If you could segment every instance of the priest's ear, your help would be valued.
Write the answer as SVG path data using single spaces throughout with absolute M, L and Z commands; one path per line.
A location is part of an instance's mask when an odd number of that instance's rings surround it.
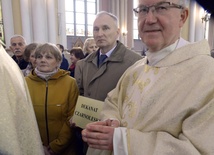
M 187 8 L 183 8 L 181 11 L 180 17 L 180 21 L 179 26 L 181 28 L 183 26 L 187 19 L 189 14 L 189 10 Z

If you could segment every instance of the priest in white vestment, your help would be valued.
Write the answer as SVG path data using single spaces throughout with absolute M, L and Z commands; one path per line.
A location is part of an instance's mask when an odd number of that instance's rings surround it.
M 44 153 L 41 140 L 38 129 L 33 107 L 31 101 L 26 83 L 22 73 L 17 65 L 13 59 L 9 55 L 0 44 L 0 154 L 3 155 L 43 155 Z
M 196 43 L 189 43 L 180 37 L 180 31 L 188 16 L 188 10 L 184 4 L 184 0 L 171 0 L 170 2 L 158 0 L 139 0 L 139 6 L 134 10 L 138 18 L 138 24 L 139 34 L 142 40 L 148 47 L 145 58 L 137 62 L 127 70 L 120 79 L 115 89 L 110 92 L 107 96 L 101 116 L 102 121 L 88 124 L 86 128 L 82 132 L 83 140 L 88 143 L 89 147 L 87 154 L 96 155 L 161 155 L 214 155 L 214 60 L 210 55 L 210 50 L 206 39 Z

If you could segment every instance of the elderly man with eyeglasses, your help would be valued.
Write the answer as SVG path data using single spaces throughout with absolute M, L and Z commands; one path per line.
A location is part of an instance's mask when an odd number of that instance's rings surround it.
M 13 53 L 14 55 L 12 56 L 13 60 L 17 63 L 20 69 L 22 70 L 26 68 L 28 64 L 29 63 L 25 61 L 23 57 L 24 51 L 26 46 L 26 42 L 25 38 L 21 35 L 15 35 L 11 37 L 10 42 L 10 49 Z
M 103 110 L 101 113 L 101 121 L 88 124 L 86 128 L 82 132 L 83 140 L 89 144 L 88 154 L 140 155 L 205 155 L 214 155 L 214 63 L 213 59 L 210 55 L 210 50 L 207 41 L 203 40 L 196 43 L 189 43 L 180 37 L 181 29 L 185 22 L 188 16 L 188 10 L 183 0 L 173 0 L 169 1 L 157 0 L 139 0 L 139 5 L 134 11 L 138 18 L 138 24 L 139 34 L 142 40 L 147 46 L 148 50 L 144 59 L 140 60 L 128 69 L 120 79 L 115 89 L 110 92 L 106 98 Z

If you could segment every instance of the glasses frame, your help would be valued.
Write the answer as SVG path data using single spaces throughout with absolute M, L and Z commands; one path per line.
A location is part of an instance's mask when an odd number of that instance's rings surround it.
M 138 17 L 140 13 L 142 10 L 142 8 L 140 11 L 140 8 L 145 7 L 143 8 L 147 10 L 145 16 L 147 15 L 152 7 L 154 7 L 155 9 L 154 9 L 156 13 L 156 11 L 156 7 L 157 9 L 159 5 L 160 5 L 168 3 L 170 5 L 166 7 L 167 9 L 170 8 L 184 9 L 184 7 L 182 5 L 176 4 L 172 2 L 168 2 L 162 1 L 164 2 L 160 2 L 150 6 L 146 6 L 144 5 L 138 6 L 138 7 L 133 9 L 134 12 L 136 17 Z

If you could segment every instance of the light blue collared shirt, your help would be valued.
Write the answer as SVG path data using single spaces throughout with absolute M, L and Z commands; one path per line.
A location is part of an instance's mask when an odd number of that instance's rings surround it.
M 110 56 L 115 48 L 116 48 L 117 44 L 116 46 L 114 46 L 111 50 L 104 54 L 108 57 L 110 57 Z M 100 55 L 102 55 L 101 50 L 100 48 Z

